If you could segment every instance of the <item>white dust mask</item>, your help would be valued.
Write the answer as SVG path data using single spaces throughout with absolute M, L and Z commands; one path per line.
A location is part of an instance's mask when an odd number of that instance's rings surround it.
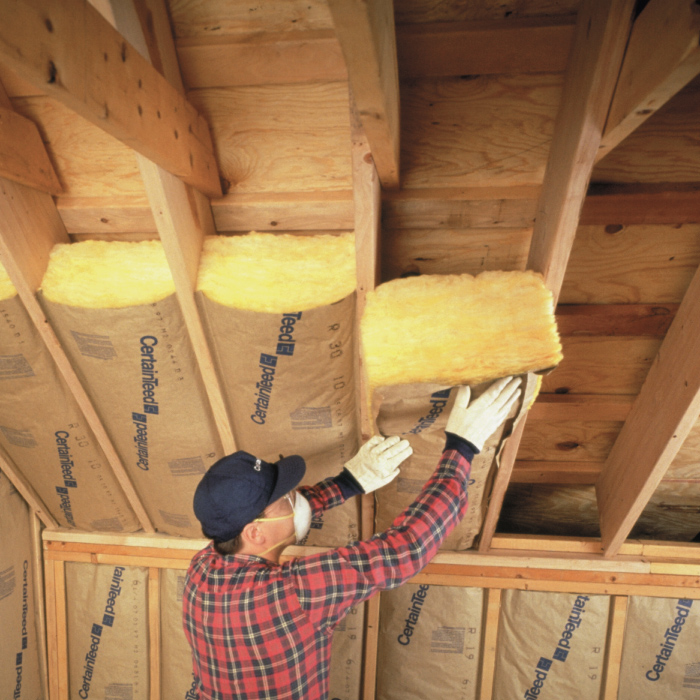
M 283 516 L 257 518 L 254 522 L 276 521 L 293 518 L 295 533 L 268 548 L 259 554 L 261 556 L 272 550 L 292 537 L 296 537 L 296 543 L 300 545 L 309 533 L 312 517 L 312 513 L 310 505 L 307 499 L 296 490 L 294 501 L 289 493 L 284 496 L 291 505 L 293 513 Z

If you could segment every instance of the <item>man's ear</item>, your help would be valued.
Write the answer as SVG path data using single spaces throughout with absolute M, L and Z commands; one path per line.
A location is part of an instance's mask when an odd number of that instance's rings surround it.
M 243 542 L 250 545 L 257 546 L 264 544 L 266 540 L 263 530 L 259 526 L 259 524 L 255 522 L 251 522 L 246 525 L 241 532 L 240 536 Z

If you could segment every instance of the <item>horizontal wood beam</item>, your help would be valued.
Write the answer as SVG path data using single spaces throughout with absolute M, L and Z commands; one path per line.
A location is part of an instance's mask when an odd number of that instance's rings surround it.
M 608 555 L 615 554 L 633 527 L 700 414 L 700 291 L 700 269 L 692 281 L 626 422 L 613 447 L 596 487 L 602 541 Z
M 36 125 L 30 120 L 15 112 L 1 82 L 0 83 L 0 176 L 51 194 L 60 195 L 63 190 L 46 150 Z
M 0 5 L 0 60 L 21 77 L 160 166 L 210 196 L 221 196 L 221 188 L 208 125 L 189 102 L 154 68 L 85 0 L 67 0 L 38 7 L 28 0 L 18 0 Z
M 601 225 L 616 224 L 627 225 L 700 223 L 700 183 L 619 184 L 603 184 L 595 183 L 590 186 L 584 203 L 580 221 L 581 225 Z
M 344 56 L 354 100 L 382 186 L 387 189 L 399 188 L 400 172 L 400 133 L 399 90 L 393 5 L 392 0 L 329 0 L 328 4 L 336 33 Z
M 580 394 L 576 395 L 554 394 L 539 394 L 528 414 L 531 421 L 546 421 L 550 422 L 567 421 L 624 421 L 629 414 L 634 398 L 633 396 L 617 395 Z
M 599 477 L 603 466 L 603 462 L 565 462 L 516 460 L 511 477 L 510 483 L 570 484 L 587 485 L 594 485 Z
M 700 6 L 692 0 L 650 0 L 635 20 L 596 160 L 600 160 L 700 73 Z

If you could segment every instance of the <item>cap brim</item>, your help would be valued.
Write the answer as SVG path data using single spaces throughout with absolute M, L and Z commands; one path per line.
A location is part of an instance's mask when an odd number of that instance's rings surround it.
M 292 455 L 281 459 L 276 463 L 278 474 L 277 481 L 270 497 L 269 504 L 281 498 L 287 493 L 297 487 L 305 475 L 306 466 L 305 461 L 300 455 Z

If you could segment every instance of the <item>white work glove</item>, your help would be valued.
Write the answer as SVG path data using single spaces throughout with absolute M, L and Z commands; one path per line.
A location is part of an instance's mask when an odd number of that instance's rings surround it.
M 398 466 L 414 452 L 408 441 L 397 436 L 386 437 L 380 436 L 373 436 L 360 449 L 357 454 L 344 465 L 345 467 L 362 487 L 366 493 L 370 493 L 392 481 L 399 473 Z
M 519 386 L 521 382 L 521 378 L 506 377 L 495 382 L 478 398 L 469 405 L 471 391 L 469 386 L 463 386 L 459 388 L 445 431 L 458 435 L 469 442 L 481 452 L 486 441 L 505 420 L 521 393 Z

